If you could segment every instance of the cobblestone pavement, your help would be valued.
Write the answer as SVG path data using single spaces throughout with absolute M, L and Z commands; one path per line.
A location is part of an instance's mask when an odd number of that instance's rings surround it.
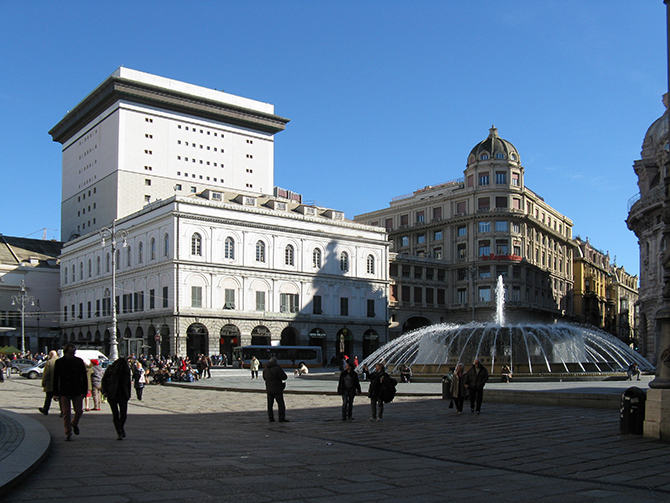
M 368 422 L 369 406 L 366 397 L 356 398 L 353 421 L 341 422 L 340 397 L 321 395 L 286 395 L 289 423 L 267 423 L 264 394 L 170 387 L 148 386 L 143 403 L 131 399 L 125 440 L 117 442 L 109 410 L 85 413 L 80 423 L 81 434 L 65 443 L 62 422 L 56 413 L 45 417 L 36 411 L 44 398 L 38 381 L 13 379 L 0 389 L 0 408 L 29 416 L 44 425 L 52 436 L 50 454 L 30 476 L 0 500 L 10 502 L 93 501 L 97 503 L 165 501 L 222 502 L 283 502 L 402 501 L 441 502 L 458 498 L 490 502 L 635 502 L 670 501 L 669 445 L 639 436 L 620 435 L 617 411 L 561 407 L 484 403 L 480 417 L 467 412 L 459 416 L 440 398 L 402 396 L 386 406 L 383 422 Z

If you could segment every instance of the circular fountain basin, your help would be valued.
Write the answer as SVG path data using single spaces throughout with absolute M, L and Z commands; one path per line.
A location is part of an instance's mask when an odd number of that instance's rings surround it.
M 424 327 L 405 334 L 382 347 L 363 361 L 370 369 L 375 363 L 384 362 L 390 372 L 398 372 L 402 366 L 408 365 L 414 374 L 431 375 L 443 375 L 449 372 L 459 363 L 464 363 L 467 369 L 478 357 L 491 375 L 500 374 L 503 366 L 508 365 L 515 377 L 594 377 L 625 373 L 629 365 L 635 361 L 642 372 L 654 372 L 653 365 L 621 341 L 610 334 L 593 327 L 563 323 L 548 325 L 536 324 L 510 325 L 470 323 L 465 325 L 441 324 Z

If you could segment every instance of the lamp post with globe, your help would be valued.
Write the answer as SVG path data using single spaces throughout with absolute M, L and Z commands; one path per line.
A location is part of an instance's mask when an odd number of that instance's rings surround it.
M 127 240 L 128 232 L 123 229 L 116 229 L 114 219 L 111 228 L 106 227 L 100 228 L 101 243 L 103 248 L 106 243 L 105 239 L 110 239 L 111 245 L 111 259 L 112 279 L 111 302 L 111 310 L 112 322 L 110 338 L 110 353 L 109 357 L 111 361 L 115 361 L 118 357 L 117 324 L 116 289 L 116 249 L 117 239 L 123 239 L 123 247 L 127 247 Z
M 21 279 L 21 287 L 18 294 L 11 297 L 11 305 L 16 305 L 20 306 L 21 318 L 21 351 L 22 355 L 26 355 L 25 340 L 25 306 L 28 305 L 35 306 L 35 298 L 27 294 L 25 286 L 25 281 Z

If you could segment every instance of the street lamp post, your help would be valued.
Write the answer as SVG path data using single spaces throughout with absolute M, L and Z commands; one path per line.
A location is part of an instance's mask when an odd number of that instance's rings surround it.
M 25 340 L 25 306 L 28 304 L 33 306 L 35 302 L 35 298 L 27 294 L 24 279 L 21 282 L 21 287 L 18 295 L 14 295 L 11 297 L 12 301 L 11 304 L 20 306 L 21 316 L 21 349 L 22 355 L 26 355 Z
M 105 247 L 105 239 L 109 238 L 111 242 L 111 259 L 112 279 L 111 302 L 111 307 L 112 323 L 110 339 L 110 353 L 109 357 L 111 361 L 115 361 L 118 357 L 117 324 L 116 289 L 116 246 L 117 238 L 123 239 L 123 247 L 127 246 L 126 238 L 129 233 L 125 230 L 121 229 L 117 230 L 115 226 L 115 220 L 113 220 L 111 229 L 107 227 L 103 227 L 100 231 L 102 247 Z
M 478 266 L 474 265 L 469 269 L 469 273 L 472 280 L 472 321 L 475 322 L 475 312 L 476 294 L 475 287 L 476 281 L 476 277 L 478 273 Z

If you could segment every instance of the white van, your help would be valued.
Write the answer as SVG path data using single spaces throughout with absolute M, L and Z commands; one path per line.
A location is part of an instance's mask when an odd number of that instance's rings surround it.
M 108 359 L 103 353 L 98 350 L 92 349 L 77 349 L 75 355 L 77 357 L 81 358 L 84 362 L 88 364 L 92 359 L 97 359 L 101 363 L 107 361 Z M 60 357 L 64 356 L 62 350 L 59 350 L 58 353 Z

